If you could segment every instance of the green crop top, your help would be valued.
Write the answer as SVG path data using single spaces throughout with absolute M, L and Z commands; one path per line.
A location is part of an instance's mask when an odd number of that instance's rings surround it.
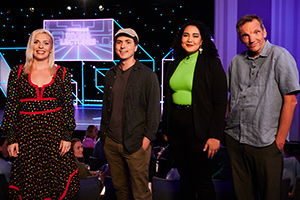
M 172 95 L 173 103 L 180 105 L 191 105 L 192 101 L 192 92 L 193 84 L 194 72 L 196 64 L 197 59 L 199 52 L 193 54 L 188 56 L 181 61 L 173 74 L 170 79 L 169 83 L 171 88 L 174 92 Z

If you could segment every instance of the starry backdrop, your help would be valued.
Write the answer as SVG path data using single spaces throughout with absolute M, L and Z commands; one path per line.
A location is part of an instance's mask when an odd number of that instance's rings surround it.
M 155 69 L 160 81 L 161 75 L 161 61 L 171 49 L 171 45 L 174 37 L 179 27 L 185 22 L 189 20 L 195 19 L 203 21 L 210 29 L 213 34 L 214 20 L 214 0 L 163 0 L 141 1 L 133 0 L 129 1 L 113 0 L 69 0 L 39 1 L 35 0 L 15 1 L 5 1 L 0 8 L 0 51 L 10 67 L 25 62 L 25 49 L 30 33 L 34 30 L 43 27 L 43 20 L 66 19 L 93 19 L 112 18 L 124 28 L 129 27 L 135 29 L 140 38 L 140 45 L 155 61 Z M 85 99 L 102 99 L 102 94 L 94 86 L 93 76 L 94 72 L 94 68 L 109 68 L 113 66 L 113 63 L 98 62 L 84 62 L 85 86 Z M 80 83 L 81 69 L 82 62 L 56 62 L 71 69 L 74 79 Z M 136 58 L 143 59 L 148 58 L 140 49 L 136 54 Z M 114 28 L 115 32 L 120 28 L 115 24 Z M 152 67 L 152 63 L 144 63 L 150 67 Z M 17 49 L 19 46 L 24 48 Z M 114 56 L 115 60 L 118 57 Z

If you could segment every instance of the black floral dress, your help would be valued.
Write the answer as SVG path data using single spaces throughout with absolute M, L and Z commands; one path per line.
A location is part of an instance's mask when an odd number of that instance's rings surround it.
M 66 68 L 58 66 L 51 82 L 40 88 L 31 81 L 30 74 L 24 74 L 21 66 L 17 66 L 12 69 L 9 76 L 7 99 L 1 128 L 8 134 L 8 144 L 19 143 L 19 153 L 17 159 L 12 163 L 11 179 L 9 186 L 9 195 L 11 199 L 73 199 L 79 189 L 78 172 L 75 162 L 74 154 L 70 151 L 63 156 L 60 155 L 59 147 L 61 140 L 70 141 L 73 131 L 75 127 L 74 110 L 72 99 L 72 92 L 70 72 Z

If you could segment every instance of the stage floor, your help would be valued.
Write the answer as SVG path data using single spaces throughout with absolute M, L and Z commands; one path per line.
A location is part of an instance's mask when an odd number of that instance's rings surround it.
M 102 107 L 98 106 L 85 106 L 77 105 L 79 106 L 75 106 L 75 110 L 74 110 L 76 126 L 75 130 L 83 130 L 85 131 L 89 125 L 94 125 L 98 126 L 98 130 L 100 126 L 101 115 Z
M 99 129 L 100 124 L 102 107 L 98 106 L 86 106 L 76 105 L 74 110 L 76 126 L 75 130 L 85 131 L 87 129 L 88 125 L 96 125 Z M 0 123 L 2 122 L 3 114 L 4 110 L 2 108 L 0 111 Z

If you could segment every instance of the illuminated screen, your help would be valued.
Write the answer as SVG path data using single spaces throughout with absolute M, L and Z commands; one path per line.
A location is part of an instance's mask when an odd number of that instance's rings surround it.
M 49 30 L 52 34 L 54 38 L 55 52 L 55 60 L 58 61 L 113 61 L 113 19 L 91 19 L 89 20 L 44 20 L 44 29 Z

